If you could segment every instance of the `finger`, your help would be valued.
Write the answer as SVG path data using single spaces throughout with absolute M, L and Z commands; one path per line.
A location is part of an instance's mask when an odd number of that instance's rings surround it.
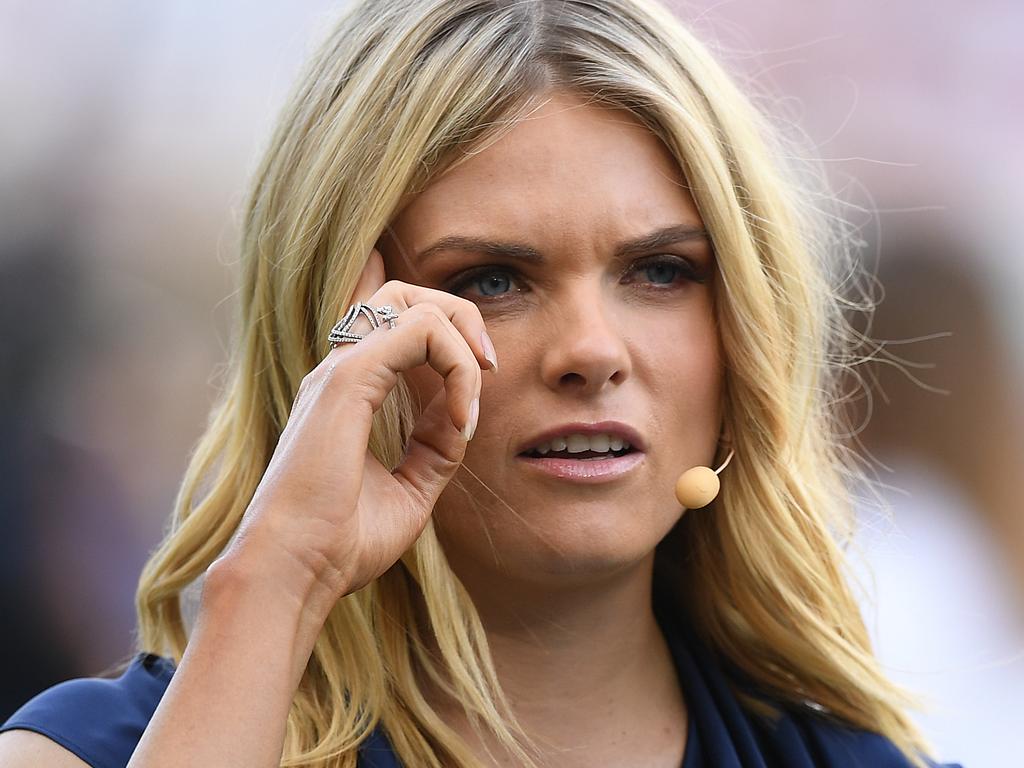
M 469 363 L 473 378 L 472 393 L 469 403 L 480 394 L 482 383 L 479 360 L 475 351 L 471 348 L 463 334 L 452 323 L 444 309 L 427 302 L 412 305 L 417 308 L 417 312 L 425 312 L 436 315 L 440 327 Z M 464 414 L 458 407 L 459 397 L 451 383 L 445 382 L 446 394 L 445 402 L 450 410 L 451 423 L 463 430 L 469 418 L 468 414 L 469 404 Z M 396 301 L 394 292 L 396 288 L 401 294 L 401 286 L 407 285 L 398 281 L 391 281 L 368 302 L 372 306 L 382 303 L 391 303 Z M 330 352 L 307 378 L 322 379 L 338 365 L 339 356 Z M 465 327 L 473 325 L 472 314 L 480 315 L 475 305 L 466 302 L 469 306 L 469 317 L 460 316 L 460 322 Z M 409 310 L 404 310 L 400 318 L 396 319 L 396 331 L 399 322 L 405 324 Z M 437 291 L 431 293 L 450 300 L 460 301 L 456 297 Z M 445 373 L 434 365 L 435 369 L 444 377 Z M 431 364 L 429 360 L 422 360 L 419 364 Z M 399 296 L 397 301 L 404 302 L 404 298 Z M 389 327 L 384 332 L 394 333 Z M 455 312 L 459 309 L 455 307 L 449 312 Z M 377 409 L 380 405 L 374 404 L 373 409 Z M 367 334 L 368 338 L 378 334 Z M 478 318 L 481 326 L 483 318 Z M 455 302 L 446 301 L 449 305 Z M 388 292 L 389 286 L 393 292 Z M 361 343 L 367 343 L 365 338 Z
M 387 283 L 372 300 L 399 306 L 410 307 L 417 304 L 430 303 L 439 307 L 448 318 L 453 327 L 464 340 L 482 368 L 497 371 L 497 357 L 492 342 L 486 332 L 486 327 L 478 306 L 472 302 L 444 291 L 395 280 Z
M 325 360 L 341 360 L 341 366 L 357 372 L 355 384 L 364 390 L 364 396 L 375 412 L 380 408 L 388 394 L 397 383 L 398 374 L 425 364 L 429 365 L 442 377 L 450 423 L 451 437 L 456 438 L 469 421 L 472 401 L 480 396 L 480 367 L 460 335 L 450 329 L 450 321 L 440 308 L 432 304 L 416 304 L 400 314 L 394 328 L 371 334 L 357 344 L 334 349 Z M 358 361 L 363 355 L 371 357 L 367 362 Z
M 419 500 L 421 509 L 433 509 L 440 495 L 464 459 L 467 443 L 449 430 L 449 419 L 445 403 L 446 392 L 439 390 L 418 418 L 407 445 L 404 457 L 392 474 L 409 495 Z
M 428 300 L 412 305 L 423 307 L 437 313 L 443 320 L 442 325 L 452 338 L 453 342 L 461 348 L 468 359 L 474 361 L 472 367 L 475 377 L 475 386 L 474 390 L 478 397 L 482 387 L 482 376 L 480 370 L 480 360 L 478 354 L 468 342 L 465 336 L 465 332 L 459 329 L 452 320 L 453 314 L 464 328 L 473 324 L 471 317 L 459 316 L 458 306 L 446 308 L 439 306 Z M 449 304 L 455 304 L 460 301 L 457 297 L 438 291 L 431 291 L 423 289 L 429 291 L 428 298 L 440 297 Z M 470 304 L 469 310 L 479 315 L 479 311 L 474 305 Z M 404 287 L 417 287 L 402 283 Z M 482 317 L 479 322 L 482 326 Z

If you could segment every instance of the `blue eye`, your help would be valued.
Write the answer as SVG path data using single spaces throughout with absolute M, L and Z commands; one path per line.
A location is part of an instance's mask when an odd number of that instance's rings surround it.
M 493 298 L 502 296 L 513 291 L 509 289 L 511 281 L 508 276 L 515 275 L 514 271 L 496 266 L 487 266 L 467 271 L 453 281 L 445 290 L 457 295 L 472 287 L 477 289 L 483 298 Z
M 664 280 L 656 278 L 652 278 L 652 282 L 659 284 L 670 284 L 674 281 L 674 277 L 679 269 L 677 265 L 663 262 L 656 262 L 643 267 L 648 276 L 655 275 L 668 278 Z
M 497 271 L 485 273 L 480 277 L 475 277 L 469 282 L 481 288 L 481 294 L 485 296 L 494 296 L 506 292 L 510 282 L 507 272 Z
M 689 261 L 680 257 L 668 255 L 663 255 L 642 260 L 630 271 L 642 271 L 646 273 L 651 282 L 657 285 L 671 285 L 675 282 L 675 278 L 681 275 L 685 280 L 700 283 L 704 283 L 706 279 L 696 269 Z

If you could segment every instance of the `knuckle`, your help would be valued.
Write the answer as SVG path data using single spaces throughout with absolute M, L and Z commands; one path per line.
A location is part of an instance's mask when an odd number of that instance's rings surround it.
M 428 302 L 423 305 L 432 317 L 442 325 L 449 321 L 448 315 L 436 303 Z
M 320 378 L 322 383 L 321 385 L 323 389 L 337 390 L 342 384 L 348 380 L 348 366 L 339 366 L 337 360 L 333 360 L 323 371 Z
M 468 299 L 461 297 L 456 297 L 459 303 L 460 308 L 475 319 L 479 319 L 483 323 L 483 317 L 479 306 L 474 302 Z
M 320 379 L 321 373 L 320 365 L 305 374 L 299 382 L 295 395 L 295 400 L 305 399 L 313 389 L 316 383 Z
M 427 323 L 442 324 L 442 314 L 439 308 L 434 304 L 427 302 L 422 302 L 412 306 L 409 311 L 412 315 L 412 321 L 419 323 Z
M 400 320 L 403 326 L 415 328 L 421 326 L 424 321 L 424 314 L 421 305 L 417 304 L 410 307 L 402 313 Z

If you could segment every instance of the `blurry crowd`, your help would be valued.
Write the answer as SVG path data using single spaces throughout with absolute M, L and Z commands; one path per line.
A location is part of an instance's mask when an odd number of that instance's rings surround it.
M 284 94 L 302 59 L 343 3 L 200 2 L 67 4 L 0 1 L 0 136 L 0 568 L 0 721 L 35 692 L 68 677 L 95 674 L 132 650 L 134 586 L 143 562 L 162 534 L 182 472 L 214 398 L 228 341 L 240 207 L 246 183 Z M 1024 53 L 1012 31 L 1024 28 L 1024 6 L 1000 2 L 802 3 L 750 0 L 722 4 L 669 2 L 739 75 L 752 78 L 762 103 L 808 133 L 867 245 L 863 252 L 885 293 L 868 333 L 904 362 L 867 364 L 857 370 L 875 394 L 854 404 L 866 425 L 856 438 L 873 459 L 885 505 L 864 491 L 856 560 L 865 611 L 879 654 L 894 678 L 931 698 L 936 709 L 919 720 L 942 754 L 968 765 L 996 765 L 1023 717 L 1024 643 L 1024 507 L 1019 494 L 1024 458 L 1024 275 L 1015 192 L 1024 171 Z

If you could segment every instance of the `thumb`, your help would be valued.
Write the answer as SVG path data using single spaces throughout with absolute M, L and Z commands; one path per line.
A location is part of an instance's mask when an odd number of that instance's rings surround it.
M 463 461 L 468 443 L 453 423 L 446 402 L 446 389 L 440 388 L 420 415 L 408 443 L 403 461 L 395 468 L 393 475 L 406 489 L 410 495 L 424 505 L 427 513 L 432 510 L 438 498 Z

